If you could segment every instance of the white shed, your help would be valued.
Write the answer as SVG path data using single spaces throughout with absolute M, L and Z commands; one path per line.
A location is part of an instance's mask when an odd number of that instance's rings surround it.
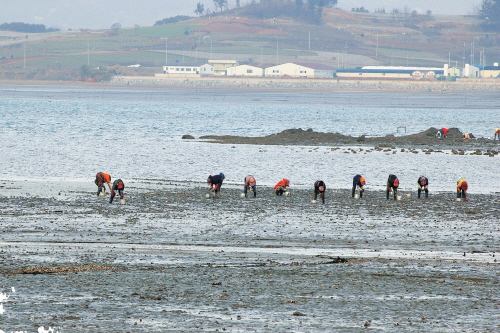
M 230 76 L 255 76 L 262 77 L 264 74 L 264 70 L 263 68 L 249 65 L 238 65 L 240 66 L 236 66 L 227 68 L 227 75 Z
M 270 67 L 265 69 L 265 77 L 279 77 L 284 76 L 297 77 L 320 78 L 332 78 L 335 68 L 325 65 L 321 64 L 307 63 L 287 63 L 279 65 Z
M 212 65 L 200 63 L 186 63 L 182 64 L 176 63 L 170 63 L 163 67 L 163 74 L 158 74 L 155 76 L 174 77 L 199 77 L 203 75 L 214 75 L 214 70 Z

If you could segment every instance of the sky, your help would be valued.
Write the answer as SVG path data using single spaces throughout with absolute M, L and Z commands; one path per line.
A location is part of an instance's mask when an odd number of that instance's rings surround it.
M 109 29 L 113 23 L 120 23 L 122 27 L 147 26 L 151 26 L 158 20 L 178 15 L 185 15 L 194 16 L 194 11 L 198 2 L 204 3 L 205 9 L 215 10 L 214 1 L 205 0 L 68 0 L 0 0 L 0 23 L 21 22 L 33 24 L 43 24 L 47 27 L 58 28 L 62 30 L 74 29 Z M 384 8 L 388 12 L 395 8 L 402 9 L 408 7 L 411 11 L 416 10 L 422 14 L 429 10 L 434 14 L 466 15 L 472 13 L 474 7 L 480 4 L 482 0 L 467 0 L 463 1 L 451 0 L 338 0 L 338 7 L 345 10 L 350 10 L 354 7 L 364 7 L 371 12 L 378 8 Z M 228 0 L 230 8 L 235 6 L 235 0 Z M 241 0 L 242 5 L 251 0 Z

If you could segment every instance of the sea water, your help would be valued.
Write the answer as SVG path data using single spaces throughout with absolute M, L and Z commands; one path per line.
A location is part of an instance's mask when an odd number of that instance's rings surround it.
M 38 180 L 42 179 L 79 180 L 93 179 L 96 172 L 103 171 L 123 180 L 153 179 L 203 182 L 209 174 L 224 173 L 228 184 L 240 184 L 247 173 L 254 175 L 260 185 L 272 185 L 284 177 L 290 179 L 293 186 L 312 186 L 315 180 L 322 179 L 333 188 L 350 188 L 353 175 L 360 173 L 367 177 L 368 187 L 383 189 L 389 172 L 398 175 L 403 189 L 415 187 L 418 176 L 427 175 L 433 191 L 453 191 L 458 177 L 468 178 L 470 193 L 488 193 L 497 191 L 492 181 L 498 168 L 498 157 L 468 155 L 458 156 L 444 149 L 443 153 L 425 154 L 375 152 L 366 153 L 367 147 L 354 147 L 358 154 L 347 153 L 345 149 L 334 150 L 330 147 L 239 145 L 215 144 L 198 140 L 181 140 L 182 135 L 190 134 L 197 138 L 204 135 L 264 136 L 292 128 L 311 129 L 322 132 L 336 132 L 347 135 L 383 136 L 388 134 L 399 135 L 418 133 L 432 127 L 455 127 L 479 137 L 492 137 L 494 128 L 499 127 L 498 110 L 500 99 L 497 94 L 449 94 L 385 92 L 222 89 L 192 89 L 49 86 L 0 86 L 0 140 L 2 144 L 1 179 Z

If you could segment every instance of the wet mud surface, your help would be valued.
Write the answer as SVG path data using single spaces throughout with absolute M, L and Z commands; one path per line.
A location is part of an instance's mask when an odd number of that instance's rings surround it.
M 362 145 L 379 147 L 415 148 L 426 148 L 431 150 L 438 149 L 461 149 L 465 150 L 476 149 L 484 150 L 484 153 L 489 154 L 489 153 L 498 154 L 497 150 L 500 149 L 500 142 L 486 138 L 475 138 L 464 140 L 462 132 L 456 128 L 451 128 L 448 134 L 447 138 L 436 138 L 437 128 L 432 127 L 427 130 L 419 133 L 406 135 L 402 133 L 401 136 L 388 135 L 381 137 L 371 137 L 363 136 L 355 137 L 338 133 L 333 133 L 317 132 L 311 129 L 304 130 L 300 128 L 296 129 L 288 129 L 276 134 L 260 137 L 224 136 L 201 136 L 200 139 L 209 140 L 216 143 L 235 144 L 281 145 L 297 145 L 306 146 L 311 145 L 315 146 L 330 145 Z M 182 139 L 188 139 L 186 136 Z
M 499 195 L 475 194 L 466 202 L 457 202 L 453 193 L 431 193 L 429 199 L 404 196 L 402 201 L 386 200 L 382 191 L 367 191 L 363 199 L 351 199 L 349 190 L 328 190 L 325 204 L 312 204 L 312 189 L 292 189 L 290 197 L 275 197 L 271 188 L 260 187 L 257 198 L 241 199 L 239 186 L 223 186 L 221 199 L 206 199 L 204 184 L 145 180 L 128 185 L 125 205 L 108 204 L 108 197 L 96 197 L 92 187 L 82 189 L 80 184 L 66 184 L 63 189 L 48 182 L 40 193 L 29 193 L 30 185 L 25 182 L 2 181 L 0 261 L 3 294 L 16 287 L 3 302 L 0 329 L 8 332 L 18 330 L 33 332 L 40 326 L 56 327 L 62 332 L 253 332 L 358 332 L 362 331 L 411 332 L 496 332 L 500 330 L 499 304 L 500 300 L 498 254 L 500 246 Z

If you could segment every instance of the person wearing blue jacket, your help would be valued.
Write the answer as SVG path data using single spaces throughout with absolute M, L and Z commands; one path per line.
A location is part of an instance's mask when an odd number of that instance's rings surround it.
M 366 182 L 365 178 L 359 174 L 358 174 L 353 178 L 352 195 L 353 199 L 355 195 L 356 188 L 359 188 L 360 194 L 360 198 L 362 198 L 363 197 L 364 189 Z
M 223 181 L 225 177 L 223 173 L 218 174 L 220 175 L 210 175 L 207 179 L 207 183 L 210 188 L 209 190 L 214 192 L 215 194 L 214 198 L 219 198 L 220 191 Z

